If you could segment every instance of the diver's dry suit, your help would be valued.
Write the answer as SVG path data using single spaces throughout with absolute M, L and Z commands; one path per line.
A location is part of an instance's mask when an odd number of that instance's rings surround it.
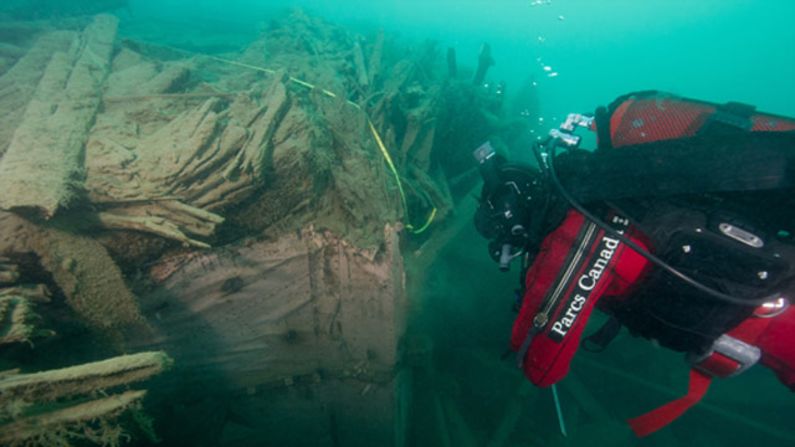
M 621 327 L 686 355 L 691 367 L 689 395 L 628 422 L 640 437 L 664 427 L 701 399 L 713 377 L 731 377 L 759 362 L 774 371 L 783 383 L 795 391 L 795 307 L 789 305 L 795 294 L 795 119 L 757 112 L 754 107 L 736 103 L 718 105 L 651 91 L 625 95 L 592 116 L 574 114 L 535 149 L 540 169 L 511 164 L 497 156 L 487 143 L 475 152 L 485 183 L 475 223 L 480 233 L 490 241 L 490 254 L 505 270 L 512 259 L 521 259 L 525 272 L 521 303 L 510 343 L 525 374 L 536 386 L 550 386 L 563 378 L 578 347 L 605 346 Z M 595 306 L 611 316 L 607 324 L 583 342 L 582 333 Z M 589 128 L 597 134 L 598 149 L 589 152 L 578 148 L 577 126 Z

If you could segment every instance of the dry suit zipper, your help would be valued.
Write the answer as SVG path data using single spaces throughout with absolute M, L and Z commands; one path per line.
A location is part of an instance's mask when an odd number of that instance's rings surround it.
M 517 352 L 517 367 L 522 368 L 526 354 L 535 335 L 543 329 L 549 320 L 549 312 L 559 300 L 566 288 L 566 286 L 591 242 L 592 237 L 596 228 L 595 224 L 590 222 L 576 252 L 568 264 L 567 268 L 553 292 L 546 300 L 543 305 L 543 310 L 535 315 L 532 322 L 532 326 L 529 330 L 522 344 Z
M 549 312 L 557 303 L 562 296 L 567 286 L 572 275 L 576 269 L 588 246 L 592 242 L 591 239 L 596 228 L 595 224 L 590 222 L 585 235 L 574 256 L 568 266 L 566 271 L 553 292 L 543 305 L 543 310 L 535 315 L 533 319 L 533 326 L 538 330 L 542 330 L 549 320 Z

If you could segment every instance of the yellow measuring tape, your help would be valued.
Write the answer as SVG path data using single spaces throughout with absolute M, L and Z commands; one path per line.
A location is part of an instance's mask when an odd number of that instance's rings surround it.
M 401 199 L 402 205 L 406 213 L 406 218 L 407 222 L 405 226 L 408 231 L 414 234 L 418 234 L 424 232 L 430 225 L 435 217 L 437 212 L 437 208 L 433 207 L 425 223 L 416 229 L 410 222 L 408 206 L 407 201 L 400 177 L 390 155 L 383 141 L 374 124 L 370 118 L 360 105 L 350 100 L 346 100 L 346 103 L 365 113 L 369 129 L 380 151 L 395 179 Z M 173 48 L 174 50 L 189 54 L 195 54 L 224 63 L 266 73 L 272 75 L 276 73 L 275 70 L 230 60 L 214 56 L 188 52 L 184 50 Z M 289 81 L 312 90 L 316 89 L 325 95 L 335 99 L 339 96 L 335 93 L 289 75 Z

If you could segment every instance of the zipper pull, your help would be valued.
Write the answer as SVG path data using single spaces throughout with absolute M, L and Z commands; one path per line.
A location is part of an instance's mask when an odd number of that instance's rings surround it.
M 537 314 L 536 314 L 533 320 L 533 326 L 538 330 L 542 329 L 548 322 L 548 317 L 547 313 L 542 312 Z

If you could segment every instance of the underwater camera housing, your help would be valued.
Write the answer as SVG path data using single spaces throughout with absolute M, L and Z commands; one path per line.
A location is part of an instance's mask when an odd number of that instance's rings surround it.
M 542 171 L 532 166 L 510 163 L 496 153 L 490 142 L 486 142 L 475 150 L 473 154 L 479 165 L 480 172 L 484 182 L 479 205 L 474 218 L 477 231 L 485 238 L 489 240 L 489 254 L 499 265 L 501 271 L 508 271 L 512 260 L 526 252 L 531 247 L 539 243 L 542 235 L 540 230 L 545 224 L 551 201 L 549 186 Z M 557 129 L 550 130 L 550 142 L 569 148 L 577 148 L 581 138 L 573 134 L 577 127 L 589 128 L 593 121 L 591 116 L 579 114 L 570 114 L 565 122 Z M 546 165 L 546 152 L 538 161 L 543 170 Z
M 538 239 L 533 224 L 534 208 L 540 206 L 544 193 L 539 171 L 531 166 L 508 163 L 504 158 L 499 156 L 488 141 L 474 151 L 484 183 L 480 199 L 480 204 L 474 216 L 475 227 L 480 234 L 489 241 L 489 253 L 503 271 L 509 270 L 511 261 L 524 253 L 528 245 Z

